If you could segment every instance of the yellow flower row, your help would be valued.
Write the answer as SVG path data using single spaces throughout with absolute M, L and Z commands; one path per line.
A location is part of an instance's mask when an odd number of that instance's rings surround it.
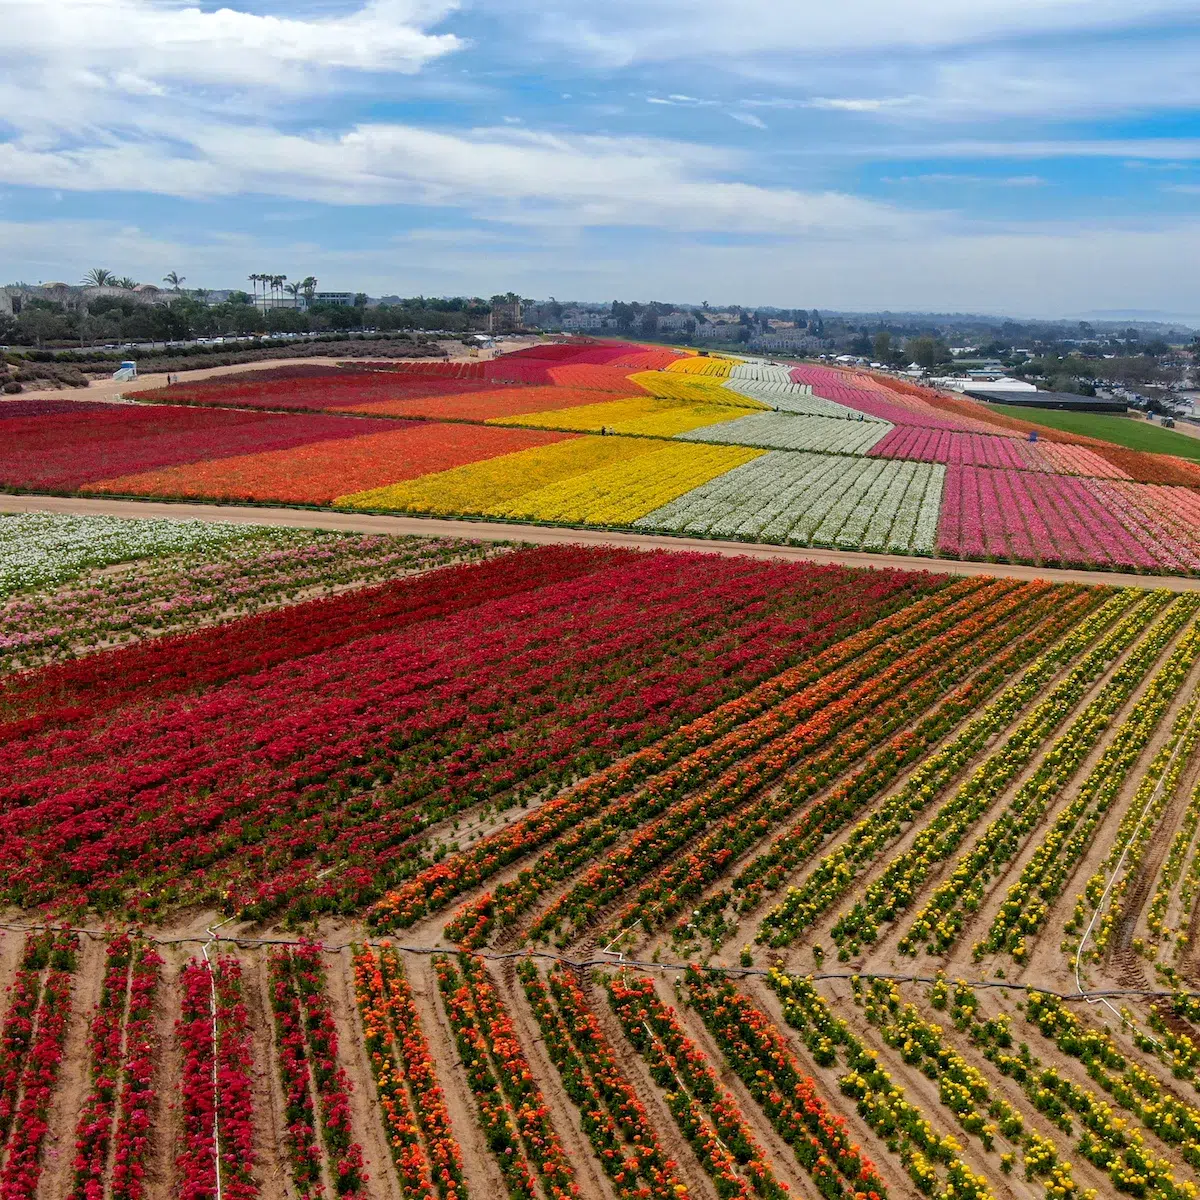
M 657 444 L 650 441 L 610 438 L 579 438 L 527 449 L 339 498 L 336 505 L 366 508 L 391 508 L 434 513 L 480 513 L 495 505 L 573 474 L 582 473 L 631 456 L 650 452 Z
M 471 514 L 575 523 L 628 524 L 686 492 L 764 453 L 753 449 L 615 437 L 584 437 L 526 450 L 388 486 L 341 497 L 336 502 L 339 506 L 446 514 Z
M 668 365 L 665 369 L 668 373 L 710 377 L 720 379 L 728 378 L 735 363 L 731 360 L 707 356 L 699 356 L 678 360 Z
M 603 429 L 616 434 L 636 434 L 672 437 L 680 433 L 750 415 L 756 409 L 722 404 L 677 401 L 650 397 L 633 397 L 606 402 L 491 419 L 488 424 L 599 432 Z
M 489 514 L 574 524 L 627 525 L 702 484 L 759 456 L 764 452 L 746 448 L 648 442 L 653 452 L 615 463 L 527 492 L 503 505 L 493 506 Z
M 724 404 L 739 408 L 752 408 L 759 411 L 769 411 L 769 406 L 726 388 L 721 380 L 709 377 L 682 375 L 668 370 L 639 372 L 631 375 L 629 380 L 638 385 L 655 397 L 699 404 Z

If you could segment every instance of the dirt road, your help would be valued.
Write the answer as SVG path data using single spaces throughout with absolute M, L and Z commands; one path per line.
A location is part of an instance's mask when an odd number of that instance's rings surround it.
M 128 517 L 170 517 L 289 527 L 403 535 L 468 537 L 491 541 L 521 541 L 539 544 L 611 545 L 635 549 L 659 549 L 873 568 L 890 568 L 956 574 L 1165 589 L 1178 592 L 1200 591 L 1200 579 L 1042 568 L 1013 564 L 972 562 L 821 549 L 611 532 L 605 530 L 558 528 L 481 521 L 429 519 L 334 511 L 24 495 L 0 495 L 0 512 L 47 512 Z
M 168 381 L 167 373 L 142 373 L 134 380 L 119 383 L 110 378 L 93 379 L 86 388 L 63 388 L 27 391 L 13 396 L 0 395 L 0 402 L 36 399 L 67 399 L 80 401 L 103 402 L 166 386 Z M 173 372 L 180 382 L 189 383 L 217 376 L 296 365 L 311 365 L 336 366 L 342 362 L 370 362 L 369 356 L 344 354 L 327 357 L 280 358 Z M 499 354 L 522 348 L 527 342 L 508 339 L 498 344 Z M 479 361 L 479 356 L 451 352 L 449 361 L 462 362 Z M 450 348 L 462 351 L 462 346 L 454 347 Z

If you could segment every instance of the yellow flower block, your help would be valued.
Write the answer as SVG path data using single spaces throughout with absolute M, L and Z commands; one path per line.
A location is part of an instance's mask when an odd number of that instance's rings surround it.
M 750 415 L 759 409 L 751 403 L 744 407 L 735 407 L 728 403 L 667 399 L 650 396 L 616 400 L 607 402 L 491 419 L 488 424 L 545 428 L 599 433 L 603 428 L 614 434 L 634 434 L 669 437 L 692 430 Z
M 702 404 L 722 404 L 741 409 L 751 409 L 755 411 L 770 411 L 770 406 L 725 388 L 723 379 L 693 375 L 685 375 L 668 371 L 648 371 L 631 374 L 628 378 L 653 397 Z
M 681 495 L 761 455 L 763 451 L 732 447 L 646 442 L 635 443 L 647 446 L 652 452 L 621 460 L 523 493 L 513 499 L 490 507 L 487 514 L 570 524 L 628 525 Z
M 728 378 L 735 363 L 731 360 L 708 356 L 698 356 L 678 360 L 668 365 L 666 372 L 671 373 L 704 376 L 721 379 Z
M 548 446 L 535 447 L 337 499 L 338 506 L 388 509 L 445 514 L 485 514 L 522 494 L 567 478 L 654 452 L 659 444 L 648 440 L 595 437 L 565 440 Z

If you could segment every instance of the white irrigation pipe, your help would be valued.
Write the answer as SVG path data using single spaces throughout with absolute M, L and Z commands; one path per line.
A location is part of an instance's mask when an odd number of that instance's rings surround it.
M 1200 708 L 1194 695 L 1192 714 L 1185 729 L 1180 735 L 1175 748 L 1143 810 L 1115 866 L 1078 947 L 1074 965 L 1074 976 L 1077 992 L 1089 1005 L 1099 1003 L 1109 1009 L 1124 1025 L 1126 1019 L 1108 999 L 1090 993 L 1084 988 L 1081 976 L 1081 964 L 1086 945 L 1117 881 L 1123 870 L 1126 859 L 1137 840 L 1137 836 L 1150 811 L 1165 785 L 1178 758 L 1183 749 Z M 1155 1039 L 1143 1034 L 1161 1050 L 1163 1046 Z
M 217 1000 L 215 984 L 215 977 L 209 955 L 209 949 L 213 942 L 218 940 L 217 929 L 235 919 L 232 916 L 212 927 L 206 927 L 205 932 L 209 934 L 209 939 L 202 947 L 202 955 L 208 968 L 210 981 L 210 1005 L 213 1052 L 212 1078 L 213 1094 L 213 1133 L 216 1200 L 223 1200 L 221 1172 L 221 1152 L 219 1122 L 220 1099 L 219 1090 L 219 1033 L 217 1015 Z
M 610 943 L 600 951 L 601 954 L 610 955 L 614 955 L 617 963 L 624 965 L 626 960 L 623 952 L 615 951 L 610 948 L 623 938 L 625 934 L 630 932 L 643 922 L 640 918 L 632 924 L 632 925 L 616 934 Z

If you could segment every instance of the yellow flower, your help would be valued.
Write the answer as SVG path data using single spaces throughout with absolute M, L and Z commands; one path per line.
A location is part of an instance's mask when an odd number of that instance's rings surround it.
M 653 397 L 634 397 L 595 404 L 549 410 L 516 416 L 493 418 L 489 424 L 598 432 L 604 429 L 617 434 L 636 434 L 672 437 L 680 433 L 750 415 L 759 409 L 751 403 L 743 407 L 727 403 L 665 399 Z M 731 401 L 733 394 L 726 393 Z

